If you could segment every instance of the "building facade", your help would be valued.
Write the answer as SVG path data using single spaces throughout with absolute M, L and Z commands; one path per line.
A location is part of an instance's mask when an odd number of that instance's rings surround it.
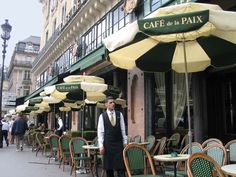
M 37 96 L 43 91 L 44 87 L 62 82 L 65 76 L 76 74 L 96 75 L 104 78 L 107 84 L 118 86 L 122 91 L 122 98 L 127 99 L 129 108 L 121 110 L 125 114 L 128 130 L 128 134 L 132 136 L 139 134 L 144 138 L 150 134 L 154 134 L 159 135 L 164 134 L 168 135 L 176 131 L 186 134 L 187 130 L 186 102 L 182 101 L 185 94 L 185 90 L 182 86 L 184 76 L 171 71 L 166 73 L 144 73 L 137 69 L 127 71 L 115 67 L 109 62 L 106 54 L 106 50 L 103 45 L 103 39 L 116 32 L 135 20 L 146 16 L 161 7 L 177 4 L 191 2 L 201 2 L 219 4 L 223 9 L 235 11 L 235 7 L 236 3 L 232 0 L 226 2 L 218 0 L 199 1 L 195 0 L 152 0 L 135 1 L 131 6 L 128 1 L 110 0 L 40 0 L 43 7 L 43 16 L 44 22 L 40 46 L 40 51 L 33 64 L 32 73 L 33 77 L 36 78 L 36 90 L 29 95 L 26 100 Z M 225 68 L 219 71 L 211 68 L 209 70 L 191 75 L 190 97 L 191 113 L 195 139 L 200 142 L 207 137 L 230 138 L 235 137 L 235 126 L 236 118 L 234 114 L 228 114 L 234 110 L 233 97 L 233 92 L 235 68 Z M 75 112 L 67 112 L 63 113 L 64 121 L 69 123 L 66 128 L 74 130 L 79 130 L 83 122 L 85 129 L 96 129 L 96 124 L 98 115 L 101 111 L 96 108 L 90 107 L 83 113 L 79 111 Z M 57 106 L 54 105 L 52 113 L 46 113 L 47 121 L 51 128 L 55 125 L 53 112 L 57 111 Z M 216 101 L 217 104 L 209 104 L 216 96 L 210 91 L 214 86 L 220 84 L 220 90 L 215 89 L 215 94 L 219 93 L 220 97 Z M 85 113 L 85 121 L 81 122 L 81 118 Z M 222 124 L 224 127 L 221 131 L 217 131 Z M 212 128 L 212 121 L 216 128 Z M 219 77 L 225 81 L 225 82 L 220 81 Z M 217 109 L 220 105 L 223 109 Z M 218 117 L 216 122 L 214 117 Z M 226 126 L 231 126 L 229 130 Z M 219 113 L 213 110 L 219 110 Z M 231 107 L 227 106 L 228 103 Z
M 31 36 L 24 40 L 20 41 L 17 43 L 13 52 L 7 74 L 9 83 L 8 84 L 8 89 L 7 89 L 9 93 L 15 93 L 16 97 L 21 97 L 29 95 L 35 88 L 35 80 L 31 75 L 32 64 L 37 55 L 39 51 L 40 41 L 40 37 L 32 36 Z

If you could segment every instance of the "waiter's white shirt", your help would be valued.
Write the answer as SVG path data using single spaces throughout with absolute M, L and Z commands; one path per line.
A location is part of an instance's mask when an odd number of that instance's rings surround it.
M 104 137 L 104 125 L 103 118 L 102 114 L 100 114 L 98 122 L 97 132 L 98 140 L 98 145 L 99 147 L 103 147 Z M 124 118 L 122 113 L 120 113 L 120 120 L 121 132 L 123 139 L 123 144 L 127 144 L 127 137 L 125 131 L 125 127 Z M 112 114 L 115 119 L 115 124 L 116 122 L 116 118 L 115 109 L 113 112 L 112 110 Z M 111 111 L 107 110 L 106 111 L 107 113 L 110 120 L 111 115 Z
M 63 122 L 61 118 L 58 118 L 57 123 L 58 121 L 59 127 L 57 130 L 61 130 L 63 126 Z
M 9 130 L 9 124 L 6 122 L 2 122 L 2 130 L 10 131 Z

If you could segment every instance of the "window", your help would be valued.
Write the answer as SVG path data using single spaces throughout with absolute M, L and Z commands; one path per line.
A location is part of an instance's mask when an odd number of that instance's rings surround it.
M 119 22 L 118 24 L 119 20 L 119 12 L 117 8 L 113 13 L 113 33 L 117 32 L 119 29 Z
M 54 19 L 52 32 L 53 34 L 56 30 L 57 21 L 58 20 Z
M 88 54 L 92 51 L 98 47 L 102 45 L 102 42 L 104 38 L 108 37 L 108 36 L 124 27 L 124 26 L 130 22 L 130 16 L 125 14 L 123 10 L 122 9 L 123 4 L 118 5 L 120 6 L 115 7 L 113 11 L 110 12 L 102 18 L 89 30 L 80 38 L 81 42 L 80 43 L 78 55 L 79 58 L 83 57 L 83 56 Z
M 84 130 L 96 130 L 97 125 L 96 124 L 97 120 L 94 118 L 99 116 L 96 113 L 96 106 L 90 105 L 89 106 L 85 106 L 85 112 L 84 116 L 81 121 L 83 121 Z
M 18 50 L 23 51 L 25 50 L 26 44 L 27 43 L 19 42 L 17 46 Z
M 45 44 L 48 40 L 49 36 L 49 32 L 47 31 L 45 35 Z
M 155 124 L 156 128 L 167 128 L 167 122 L 168 121 L 170 121 L 171 127 L 168 127 L 168 128 L 175 129 L 179 129 L 188 128 L 188 126 L 187 121 L 188 123 L 187 108 L 185 80 L 184 74 L 180 73 L 177 73 L 173 71 L 167 76 L 166 77 L 166 73 L 155 73 L 154 75 L 155 85 L 155 90 L 154 92 L 155 96 L 154 101 L 155 105 L 154 110 L 155 120 Z M 191 118 L 193 113 L 192 97 L 193 96 L 189 95 L 190 113 Z M 168 87 L 166 84 L 168 79 L 172 81 L 168 82 Z M 191 80 L 191 76 L 189 73 L 189 80 Z M 169 117 L 170 114 L 173 117 Z
M 29 95 L 30 94 L 30 90 L 28 89 L 24 89 L 23 94 L 25 96 Z
M 24 71 L 24 80 L 30 80 L 30 71 Z
M 37 76 L 36 83 L 36 89 L 40 87 L 40 76 Z
M 34 48 L 33 50 L 33 44 L 30 42 L 26 44 L 25 49 L 26 52 L 33 52 Z
M 64 25 L 65 18 L 66 14 L 65 16 L 65 7 L 63 5 L 61 12 L 61 21 Z
M 226 133 L 231 134 L 236 134 L 236 110 L 235 112 L 236 105 L 236 101 L 235 103 L 236 97 L 236 91 L 235 93 L 236 87 L 236 80 L 231 78 L 224 84 L 225 86 L 225 98 L 224 102 L 225 108 L 225 115 Z
M 47 14 L 47 19 L 50 15 L 51 4 L 51 0 L 46 1 L 48 2 L 47 11 L 48 11 Z
M 41 72 L 40 79 L 40 86 L 43 86 L 48 80 L 48 70 L 46 69 L 42 74 Z

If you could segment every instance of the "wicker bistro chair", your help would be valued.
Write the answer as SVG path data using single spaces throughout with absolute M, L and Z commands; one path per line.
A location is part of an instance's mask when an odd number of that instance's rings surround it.
M 164 154 L 164 151 L 166 146 L 167 138 L 166 137 L 162 137 L 156 144 L 155 146 L 150 153 L 152 155 L 159 155 Z
M 36 135 L 37 148 L 36 153 L 36 157 L 38 153 L 41 149 L 42 153 L 43 154 L 41 155 L 46 154 L 46 150 L 50 148 L 50 146 L 46 141 L 45 143 L 44 136 L 44 135 L 39 132 L 37 132 Z
M 203 153 L 196 153 L 191 155 L 187 162 L 187 168 L 188 176 L 191 177 L 214 177 L 218 176 L 219 177 L 224 177 L 224 175 L 221 170 L 220 167 L 216 161 L 209 156 Z
M 80 137 L 75 137 L 70 140 L 69 148 L 70 146 L 71 163 L 71 170 L 70 174 L 72 175 L 72 174 L 74 170 L 75 177 L 76 177 L 76 169 L 78 168 L 85 168 L 86 172 L 87 172 L 88 169 L 92 174 L 93 176 L 92 163 L 91 164 L 92 159 L 90 155 L 89 157 L 88 154 L 82 146 L 84 145 L 88 145 L 88 143 L 84 138 Z M 80 164 L 81 161 L 85 162 L 84 163 L 84 167 L 81 167 Z
M 50 146 L 50 154 L 48 160 L 48 164 L 50 164 L 50 162 L 51 158 L 55 158 L 55 160 L 59 157 L 57 157 L 59 154 L 58 155 L 59 151 L 59 138 L 60 138 L 59 136 L 55 134 L 51 134 L 49 137 L 49 141 L 48 139 Z
M 59 139 L 59 159 L 60 163 L 59 168 L 60 168 L 62 164 L 62 166 L 63 172 L 64 170 L 64 164 L 69 162 L 70 164 L 71 160 L 71 156 L 70 153 L 69 143 L 71 139 L 71 137 L 67 135 L 62 135 Z
M 180 146 L 179 148 L 173 148 L 172 150 L 176 152 L 179 152 L 180 153 L 184 147 L 188 144 L 189 144 L 189 135 L 188 134 L 184 135 L 184 136 L 181 141 Z
M 150 153 L 152 157 L 155 155 L 160 155 L 164 154 L 165 148 L 166 150 L 167 137 L 162 137 L 156 144 L 152 151 Z M 158 171 L 164 171 L 164 163 L 156 161 L 154 161 L 155 168 L 159 167 L 160 170 Z
M 177 172 L 177 176 L 180 177 L 187 177 L 187 174 L 186 161 L 182 162 L 184 161 L 180 161 L 178 162 L 177 162 L 176 166 Z M 192 145 L 191 150 L 192 148 L 192 154 L 197 153 L 203 153 L 203 149 L 200 143 L 196 142 L 193 142 Z M 190 146 L 189 144 L 185 146 L 180 153 L 181 154 L 190 154 Z M 170 169 L 172 170 L 165 170 L 165 175 L 168 176 L 174 176 L 174 169 Z M 169 166 L 168 168 L 170 168 Z
M 205 148 L 205 147 L 210 145 L 213 144 L 219 144 L 223 145 L 222 141 L 216 138 L 210 138 L 206 140 L 202 143 L 202 147 Z
M 32 148 L 32 152 L 36 151 L 37 149 L 38 144 L 36 138 L 36 134 L 39 132 L 33 131 L 29 134 L 29 138 L 31 139 Z
M 227 160 L 227 155 L 226 150 L 224 146 L 220 144 L 212 144 L 208 146 L 203 149 L 203 152 L 212 158 L 217 162 L 219 166 L 222 166 L 226 164 Z
M 174 133 L 174 135 L 173 133 L 169 139 L 168 143 L 167 144 L 167 152 L 171 153 L 169 152 L 174 151 L 174 149 L 178 149 L 179 148 L 179 144 L 181 135 L 178 133 Z
M 123 157 L 125 166 L 127 171 L 128 177 L 149 177 L 153 176 L 157 177 L 155 170 L 152 159 L 150 155 L 150 154 L 146 148 L 137 144 L 128 144 L 123 151 Z M 147 174 L 146 165 L 147 162 L 150 166 L 151 170 L 151 174 Z M 136 174 L 137 173 L 137 169 L 140 173 Z
M 141 135 L 137 135 L 133 137 L 131 141 L 137 143 L 141 143 Z
M 228 150 L 227 153 L 227 158 L 228 164 L 232 163 L 236 163 L 236 139 L 234 140 L 232 140 L 228 142 L 225 146 L 226 150 Z
M 147 150 L 148 150 L 150 153 L 155 146 L 156 142 L 155 136 L 151 135 L 149 135 L 146 139 L 145 141 L 150 143 L 146 145 Z
M 127 144 L 131 143 L 132 141 L 132 136 L 131 135 L 127 135 Z

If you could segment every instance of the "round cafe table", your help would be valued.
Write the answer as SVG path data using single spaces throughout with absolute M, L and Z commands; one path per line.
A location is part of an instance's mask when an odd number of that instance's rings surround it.
M 221 167 L 221 171 L 222 170 L 224 174 L 229 175 L 235 177 L 236 177 L 236 164 L 228 164 L 230 165 L 225 165 Z
M 153 159 L 157 161 L 168 162 L 173 162 L 174 166 L 174 177 L 178 176 L 177 175 L 177 172 L 176 165 L 178 161 L 184 161 L 189 160 L 187 159 L 191 156 L 188 154 L 178 154 L 177 157 L 172 157 L 171 154 L 165 154 L 161 155 L 156 155 L 152 158 L 155 158 Z
M 93 145 L 86 145 L 82 146 L 83 148 L 89 150 L 93 150 L 95 153 L 95 177 L 99 177 L 98 172 L 98 160 L 97 156 L 99 148 L 97 145 L 91 144 Z

